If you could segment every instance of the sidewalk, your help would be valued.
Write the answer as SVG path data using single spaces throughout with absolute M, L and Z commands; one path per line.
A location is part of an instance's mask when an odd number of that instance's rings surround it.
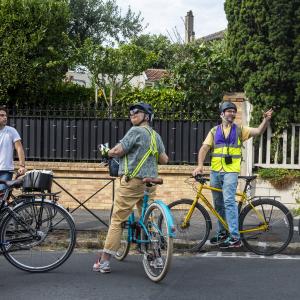
M 81 209 L 72 213 L 76 225 L 77 233 L 77 248 L 94 249 L 102 249 L 106 234 L 108 228 L 100 222 L 86 210 Z M 281 254 L 294 255 L 300 255 L 300 238 L 298 230 L 299 217 L 294 218 L 294 234 L 292 240 L 288 246 Z M 96 215 L 106 223 L 109 225 L 110 211 L 91 210 Z M 219 247 L 215 245 L 210 245 L 208 241 L 207 241 L 200 251 L 203 252 L 220 251 Z M 212 229 L 210 232 L 210 236 L 214 235 L 216 226 L 214 218 L 212 219 L 213 223 L 212 225 Z M 244 251 L 249 252 L 249 250 L 243 247 L 235 251 L 243 252 Z

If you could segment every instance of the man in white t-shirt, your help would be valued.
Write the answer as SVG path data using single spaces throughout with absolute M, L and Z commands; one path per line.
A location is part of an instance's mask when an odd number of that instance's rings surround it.
M 14 150 L 16 150 L 18 156 L 19 162 L 18 175 L 24 175 L 26 170 L 25 169 L 25 157 L 23 148 L 20 136 L 16 129 L 12 127 L 6 125 L 7 123 L 7 110 L 5 106 L 0 106 L 0 179 L 5 180 L 11 180 L 13 173 L 14 169 L 14 165 L 13 158 Z M 0 191 L 6 188 L 4 184 L 0 184 Z

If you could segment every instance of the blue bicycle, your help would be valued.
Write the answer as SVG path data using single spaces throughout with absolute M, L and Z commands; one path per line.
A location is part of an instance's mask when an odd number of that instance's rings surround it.
M 159 178 L 144 178 L 143 181 L 145 187 L 141 217 L 137 221 L 133 212 L 127 221 L 123 223 L 123 233 L 121 241 L 121 245 L 115 256 L 116 259 L 120 261 L 124 260 L 128 254 L 131 244 L 134 243 L 138 245 L 139 252 L 143 255 L 143 263 L 144 269 L 147 275 L 152 281 L 157 282 L 161 281 L 166 275 L 171 263 L 173 252 L 173 237 L 175 237 L 175 227 L 171 213 L 169 209 L 162 201 L 158 200 L 155 201 L 149 205 L 149 188 L 154 185 L 163 183 L 163 180 Z

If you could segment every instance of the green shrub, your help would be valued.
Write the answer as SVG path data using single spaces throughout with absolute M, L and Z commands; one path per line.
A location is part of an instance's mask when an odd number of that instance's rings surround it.
M 289 186 L 294 182 L 296 181 L 300 181 L 300 170 L 281 169 L 273 168 L 268 168 L 266 169 L 259 169 L 258 173 L 261 178 L 267 180 L 276 188 L 281 189 L 285 188 Z

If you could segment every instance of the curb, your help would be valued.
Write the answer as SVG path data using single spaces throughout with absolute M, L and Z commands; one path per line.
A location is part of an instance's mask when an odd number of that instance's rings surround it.
M 106 230 L 100 230 L 97 231 L 93 230 L 77 230 L 77 235 L 76 248 L 79 249 L 94 250 L 98 250 L 103 248 L 106 235 Z M 202 248 L 201 248 L 199 252 L 195 252 L 194 254 L 214 252 L 220 252 L 224 253 L 233 252 L 240 252 L 249 253 L 249 251 L 246 247 L 242 247 L 237 249 L 221 249 L 216 245 L 211 245 L 208 240 Z M 292 241 L 290 243 L 280 254 L 291 255 L 300 255 L 300 239 L 299 235 L 297 231 L 295 231 Z M 186 255 L 183 252 L 182 255 Z

